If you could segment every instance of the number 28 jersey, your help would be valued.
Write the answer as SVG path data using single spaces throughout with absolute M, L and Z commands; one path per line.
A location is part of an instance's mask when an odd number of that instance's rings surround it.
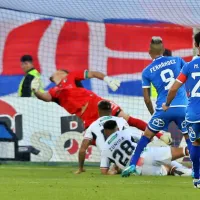
M 103 126 L 106 121 L 112 120 L 116 121 L 118 126 L 119 130 L 123 130 L 129 128 L 130 128 L 126 120 L 121 117 L 109 116 L 105 116 L 101 117 L 91 124 L 87 130 L 84 136 L 85 139 L 91 140 L 95 140 L 97 148 L 101 151 L 105 142 L 104 131 L 103 133 L 104 129 Z
M 156 105 L 157 110 L 158 109 L 162 109 L 162 103 L 166 102 L 166 98 L 169 90 L 178 76 L 182 68 L 185 63 L 185 61 L 179 57 L 168 57 L 160 56 L 153 60 L 153 62 L 144 69 L 142 73 L 142 87 L 145 88 L 150 88 L 151 84 L 152 83 L 156 89 L 158 94 Z M 187 103 L 187 98 L 185 88 L 185 86 L 182 86 L 178 91 L 176 96 L 172 102 L 170 107 L 186 107 Z
M 179 76 L 178 75 L 177 81 L 182 82 L 180 83 L 185 83 L 188 97 L 188 105 L 186 109 L 186 121 L 188 121 L 190 123 L 200 123 L 200 57 L 199 57 L 184 65 Z
M 103 148 L 101 155 L 101 160 L 100 167 L 103 168 L 109 168 L 111 162 L 115 163 L 120 169 L 124 169 L 129 162 L 134 151 L 137 145 L 136 141 L 138 140 L 137 136 L 134 134 L 132 133 L 131 129 L 125 129 L 127 130 L 118 131 L 109 136 L 106 141 Z

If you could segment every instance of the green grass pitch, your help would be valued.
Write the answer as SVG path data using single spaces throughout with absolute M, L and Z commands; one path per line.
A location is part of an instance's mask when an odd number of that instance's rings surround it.
M 199 189 L 194 189 L 192 185 L 192 177 L 155 177 L 133 176 L 126 178 L 122 178 L 119 176 L 101 176 L 97 167 L 87 167 L 87 172 L 79 175 L 72 174 L 78 168 L 74 167 L 36 166 L 14 166 L 0 165 L 0 199 L 3 200 L 91 200 L 157 200 L 181 200 L 196 199 L 200 193 Z

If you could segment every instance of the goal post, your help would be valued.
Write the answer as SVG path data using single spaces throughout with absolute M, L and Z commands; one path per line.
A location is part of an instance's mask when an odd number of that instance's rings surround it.
M 107 99 L 111 100 L 120 105 L 124 111 L 135 117 L 148 121 L 150 116 L 143 100 L 141 82 L 141 72 L 151 61 L 148 51 L 150 41 L 153 35 L 162 37 L 165 47 L 171 51 L 173 56 L 180 56 L 186 61 L 191 61 L 193 54 L 193 28 L 188 26 L 189 21 L 178 16 L 163 15 L 156 13 L 155 9 L 167 9 L 162 2 L 158 5 L 152 4 L 150 9 L 142 0 L 137 3 L 130 1 L 96 1 L 95 6 L 87 1 L 84 5 L 80 0 L 75 3 L 68 1 L 37 1 L 26 0 L 25 5 L 23 0 L 14 1 L 13 6 L 7 1 L 1 0 L 0 5 L 0 33 L 1 37 L 0 44 L 0 121 L 6 121 L 7 125 L 18 137 L 18 144 L 25 160 L 40 162 L 77 162 L 80 145 L 83 138 L 83 125 L 80 119 L 71 115 L 55 103 L 46 103 L 34 98 L 18 98 L 17 90 L 24 74 L 20 65 L 20 56 L 27 54 L 33 55 L 34 66 L 41 74 L 46 92 L 52 85 L 49 80 L 52 73 L 58 69 L 65 69 L 70 71 L 85 70 L 99 71 L 121 80 L 122 84 L 118 91 L 112 92 L 103 81 L 94 79 L 83 81 L 84 87 Z M 87 151 L 86 162 L 99 162 L 99 153 L 96 147 L 92 146 Z M 172 134 L 174 146 L 179 146 L 184 142 L 176 127 L 172 124 L 169 130 Z M 113 2 L 118 3 L 115 11 Z M 152 96 L 154 103 L 157 96 Z M 183 6 L 175 9 L 183 10 Z M 141 14 L 135 16 L 134 11 Z M 132 8 L 131 15 L 128 5 Z M 195 18 L 194 26 L 198 25 Z

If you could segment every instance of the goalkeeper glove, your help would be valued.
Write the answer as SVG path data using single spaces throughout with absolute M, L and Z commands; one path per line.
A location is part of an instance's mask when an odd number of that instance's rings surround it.
M 164 134 L 160 137 L 160 141 L 161 139 L 165 144 L 170 145 L 172 144 L 172 140 L 171 135 L 169 132 L 160 131 Z
M 104 80 L 113 92 L 114 91 L 115 91 L 120 87 L 121 81 L 120 81 L 116 79 L 111 78 L 107 76 L 106 77 L 105 75 Z
M 40 89 L 41 85 L 41 81 L 40 78 L 34 78 L 32 82 L 31 83 L 31 89 L 35 92 L 36 92 Z

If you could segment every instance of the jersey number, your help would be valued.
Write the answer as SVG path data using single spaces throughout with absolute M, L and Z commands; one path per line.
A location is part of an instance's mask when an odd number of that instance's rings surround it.
M 173 71 L 170 69 L 166 69 L 162 71 L 160 75 L 163 82 L 166 83 L 168 84 L 165 86 L 165 90 L 169 90 L 173 84 L 175 80 Z
M 199 80 L 194 87 L 191 92 L 191 97 L 200 97 L 200 93 L 196 91 L 200 88 L 200 80 Z M 196 77 L 200 77 L 200 72 L 195 72 L 191 74 L 192 78 L 195 80 Z
M 122 151 L 121 151 L 118 149 L 116 149 L 113 153 L 113 158 L 116 159 L 119 155 L 119 162 L 122 166 L 126 166 L 127 162 L 128 164 L 129 158 L 125 157 L 127 158 L 122 157 L 124 156 L 122 152 L 123 151 L 126 155 L 131 156 L 133 152 L 135 149 L 134 145 L 133 147 L 130 141 L 126 140 L 127 141 L 122 142 L 120 146 L 120 147 Z

